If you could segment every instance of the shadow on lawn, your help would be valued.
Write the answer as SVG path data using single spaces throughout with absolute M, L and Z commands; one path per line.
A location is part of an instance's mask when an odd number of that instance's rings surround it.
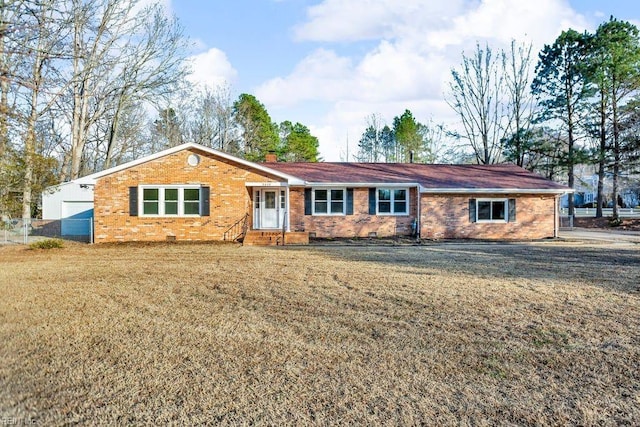
M 424 269 L 471 274 L 477 277 L 491 277 L 580 281 L 581 284 L 602 287 L 606 289 L 634 293 L 640 292 L 640 286 L 638 280 L 640 276 L 640 250 L 626 248 L 592 247 L 541 245 L 514 243 L 445 243 L 423 246 L 378 246 L 291 248 L 288 249 L 310 251 L 332 257 L 360 262 L 371 262 L 415 269 Z

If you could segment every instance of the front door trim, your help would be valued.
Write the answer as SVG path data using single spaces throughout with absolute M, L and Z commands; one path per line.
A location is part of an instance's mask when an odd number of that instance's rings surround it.
M 262 229 L 270 230 L 281 229 L 283 220 L 286 220 L 286 230 L 289 231 L 289 217 L 288 213 L 289 199 L 289 194 L 288 187 L 261 186 L 253 189 L 253 204 L 254 208 L 253 223 L 253 229 L 259 230 Z

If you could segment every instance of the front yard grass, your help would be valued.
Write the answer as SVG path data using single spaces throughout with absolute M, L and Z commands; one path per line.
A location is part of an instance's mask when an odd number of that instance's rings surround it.
M 474 425 L 517 424 L 640 425 L 640 251 L 635 247 L 544 242 L 527 244 L 434 244 L 426 246 L 263 248 L 205 244 L 95 245 L 67 244 L 57 251 L 35 251 L 13 246 L 0 249 L 0 420 L 46 424 L 90 423 L 353 424 L 470 424 Z

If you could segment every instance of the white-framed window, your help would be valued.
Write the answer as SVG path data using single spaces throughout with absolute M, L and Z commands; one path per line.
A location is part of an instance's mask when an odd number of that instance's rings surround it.
M 409 211 L 409 190 L 405 188 L 397 189 L 399 188 L 378 188 L 376 193 L 377 195 L 377 213 L 381 215 L 407 215 Z
M 312 197 L 313 215 L 345 215 L 345 206 L 346 204 L 345 189 L 341 188 L 318 188 L 312 190 Z
M 139 199 L 140 206 L 139 207 L 140 216 L 200 216 L 202 213 L 201 190 L 201 186 L 160 186 L 140 186 L 141 197 Z
M 476 199 L 476 222 L 507 222 L 508 218 L 508 199 Z

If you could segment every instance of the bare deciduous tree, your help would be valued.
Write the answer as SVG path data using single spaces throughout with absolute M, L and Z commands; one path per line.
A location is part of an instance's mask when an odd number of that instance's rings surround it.
M 447 101 L 458 115 L 462 123 L 463 133 L 458 136 L 467 140 L 472 148 L 478 163 L 489 164 L 500 161 L 502 152 L 502 145 L 507 127 L 507 114 L 502 98 L 504 91 L 505 80 L 503 71 L 505 66 L 505 56 L 501 53 L 496 56 L 487 44 L 483 50 L 477 43 L 475 52 L 469 56 L 463 54 L 463 61 L 459 70 L 452 69 L 452 80 L 449 85 L 449 90 Z
M 360 140 L 358 145 L 359 149 L 356 155 L 356 160 L 363 162 L 377 162 L 384 158 L 387 161 L 386 151 L 383 146 L 382 131 L 384 124 L 381 116 L 377 113 L 373 113 L 365 118 L 367 127 Z
M 509 152 L 508 158 L 519 166 L 524 167 L 527 160 L 527 156 L 531 154 L 534 136 L 531 130 L 535 105 L 535 102 L 530 90 L 532 78 L 532 59 L 531 55 L 532 45 L 523 44 L 517 45 L 513 39 L 506 55 L 504 75 L 508 109 L 507 113 L 509 118 L 507 138 L 505 142 Z
M 14 17 L 20 16 L 21 24 L 10 46 L 4 45 L 5 51 L 12 51 L 18 65 L 10 79 L 17 98 L 14 113 L 18 131 L 21 135 L 21 159 L 19 167 L 22 172 L 22 217 L 27 219 L 32 217 L 32 194 L 42 162 L 42 138 L 38 136 L 39 120 L 50 108 L 57 94 L 55 90 L 49 90 L 55 81 L 56 71 L 52 63 L 56 58 L 61 58 L 60 44 L 64 36 L 64 26 L 59 18 L 59 12 L 55 0 L 43 0 L 31 2 L 12 2 Z
M 240 144 L 237 125 L 234 120 L 233 102 L 231 98 L 229 86 L 220 86 L 213 89 L 206 87 L 195 94 L 192 101 L 194 108 L 188 128 L 190 140 L 222 151 L 237 155 L 240 153 Z
M 103 167 L 111 166 L 122 113 L 137 103 L 146 103 L 156 107 L 167 100 L 182 81 L 187 72 L 183 65 L 186 46 L 181 28 L 175 20 L 166 17 L 163 9 L 158 5 L 142 8 L 140 0 L 73 0 L 71 9 L 73 30 L 72 45 L 72 55 L 73 61 L 69 76 L 71 94 L 67 103 L 60 106 L 67 111 L 71 126 L 69 163 L 64 169 L 69 178 L 73 179 L 84 173 L 82 162 L 85 147 L 92 135 L 97 139 L 92 143 L 105 146 L 99 151 L 104 153 Z M 96 127 L 103 129 L 104 133 L 98 133 Z

